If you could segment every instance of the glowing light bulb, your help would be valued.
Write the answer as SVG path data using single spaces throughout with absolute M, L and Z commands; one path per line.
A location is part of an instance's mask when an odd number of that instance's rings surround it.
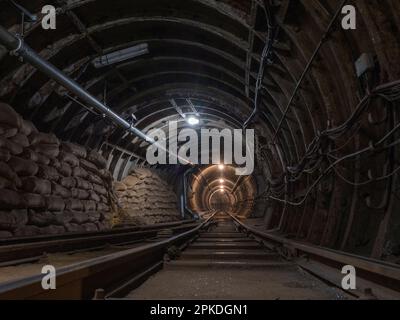
M 219 181 L 221 184 L 224 183 L 224 179 L 220 179 Z
M 224 165 L 220 164 L 221 165 L 218 165 L 219 170 L 224 170 Z
M 200 122 L 201 121 L 197 118 L 193 116 L 190 116 L 187 120 L 188 124 L 193 125 L 191 126 L 198 125 Z

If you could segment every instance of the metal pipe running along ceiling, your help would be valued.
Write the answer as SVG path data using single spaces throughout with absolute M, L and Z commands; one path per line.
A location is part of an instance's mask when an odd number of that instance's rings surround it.
M 11 53 L 24 59 L 33 66 L 70 91 L 83 101 L 108 118 L 113 122 L 148 143 L 158 145 L 156 141 L 118 115 L 83 88 L 76 82 L 70 78 L 50 63 L 42 58 L 20 38 L 12 34 L 2 26 L 0 26 L 0 44 L 4 45 Z

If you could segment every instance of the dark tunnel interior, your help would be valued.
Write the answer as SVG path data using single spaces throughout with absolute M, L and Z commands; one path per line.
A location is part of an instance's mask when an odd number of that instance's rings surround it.
M 400 265 L 400 111 L 400 2 L 393 0 L 346 1 L 357 8 L 357 29 L 348 31 L 340 27 L 342 1 L 234 0 L 33 0 L 19 2 L 30 12 L 42 18 L 41 8 L 48 3 L 56 7 L 57 25 L 55 30 L 43 30 L 40 20 L 32 21 L 26 18 L 21 32 L 21 15 L 10 1 L 0 1 L 0 187 L 0 239 L 90 231 L 105 231 L 123 223 L 138 226 L 175 222 L 186 219 L 205 219 L 213 212 L 226 212 L 264 232 L 303 243 Z M 225 130 L 254 129 L 254 171 L 244 176 L 235 173 L 242 164 L 225 162 L 227 155 L 223 153 L 220 163 L 192 165 L 180 163 L 150 164 L 146 152 L 152 143 L 128 132 L 134 128 L 146 134 L 157 129 L 165 131 L 168 144 L 177 137 L 168 124 L 176 122 L 178 130 Z M 13 44 L 26 44 L 42 59 L 61 71 L 128 124 L 125 128 L 31 63 L 29 57 L 14 52 L 4 43 L 5 33 L 20 35 Z M 138 46 L 144 49 L 135 56 L 111 63 L 113 52 Z M 106 60 L 97 60 L 104 55 L 110 55 Z

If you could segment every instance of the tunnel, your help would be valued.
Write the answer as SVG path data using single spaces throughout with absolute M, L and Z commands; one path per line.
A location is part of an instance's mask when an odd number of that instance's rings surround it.
M 245 291 L 232 287 L 228 298 L 277 298 L 270 292 L 264 293 L 270 264 L 252 261 L 269 255 L 253 252 L 258 245 L 280 256 L 283 260 L 298 261 L 297 267 L 328 282 L 345 296 L 363 298 L 400 298 L 400 183 L 399 176 L 400 112 L 400 4 L 394 0 L 345 1 L 269 0 L 70 0 L 2 0 L 0 4 L 0 297 L 40 298 L 50 294 L 39 289 L 34 293 L 16 285 L 12 294 L 2 285 L 28 276 L 41 276 L 25 269 L 24 263 L 40 264 L 40 257 L 47 253 L 78 252 L 73 263 L 109 257 L 123 249 L 135 256 L 132 271 L 120 266 L 119 278 L 106 282 L 106 272 L 91 276 L 78 298 L 87 299 L 113 293 L 125 277 L 152 274 L 166 264 L 179 271 L 176 281 L 200 276 L 191 269 L 197 260 L 196 268 L 204 267 L 212 283 L 211 265 L 229 270 L 245 261 L 250 267 L 237 285 Z M 162 279 L 150 278 L 147 285 L 155 288 L 139 287 L 138 297 L 177 298 L 163 291 Z M 344 266 L 354 267 L 361 279 L 361 289 L 343 289 L 340 283 Z M 283 297 L 312 299 L 321 297 L 306 285 L 291 280 L 292 274 L 281 280 L 305 291 L 296 296 L 287 288 L 282 290 Z M 225 246 L 233 261 L 229 267 L 218 245 Z M 248 290 L 249 276 L 261 280 L 252 293 Z M 54 259 L 56 267 L 68 270 L 69 264 Z M 147 256 L 149 248 L 140 246 L 154 244 L 152 256 Z M 182 290 L 190 299 L 194 293 L 184 286 Z M 101 250 L 84 252 L 92 247 Z

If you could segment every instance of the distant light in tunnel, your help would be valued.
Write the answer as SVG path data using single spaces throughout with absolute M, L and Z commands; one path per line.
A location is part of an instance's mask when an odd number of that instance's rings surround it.
M 191 116 L 187 119 L 187 123 L 190 125 L 195 126 L 193 125 L 197 125 L 201 122 L 200 121 L 197 117 Z

